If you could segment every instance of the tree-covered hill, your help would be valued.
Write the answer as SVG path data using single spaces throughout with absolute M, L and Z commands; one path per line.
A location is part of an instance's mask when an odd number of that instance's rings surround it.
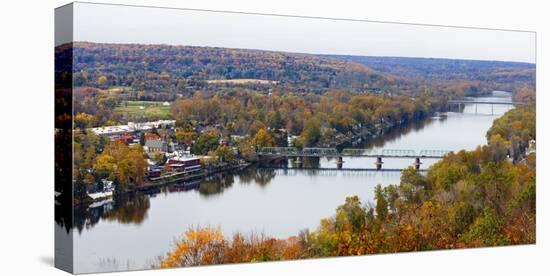
M 534 89 L 536 77 L 536 64 L 517 62 L 494 61 L 429 58 L 397 57 L 358 56 L 346 55 L 320 55 L 321 57 L 332 58 L 366 65 L 378 71 L 390 74 L 400 78 L 404 78 L 410 81 L 429 83 L 460 80 L 481 83 L 487 89 L 512 91 L 516 88 L 524 86 Z
M 365 65 L 307 54 L 209 47 L 130 44 L 106 44 L 78 42 L 74 45 L 74 55 L 75 85 L 96 87 L 127 86 L 150 92 L 185 92 L 186 88 L 202 88 L 207 80 L 244 79 L 274 80 L 280 87 L 286 87 L 295 91 L 318 92 L 335 88 L 362 90 L 365 84 L 378 87 L 389 87 L 396 81 L 390 74 L 380 73 Z
M 110 44 L 83 42 L 77 42 L 73 44 L 74 58 L 74 84 L 78 87 L 92 87 L 105 89 L 120 86 L 144 93 L 147 99 L 166 100 L 173 100 L 177 94 L 191 96 L 195 90 L 213 90 L 219 91 L 219 87 L 246 86 L 258 91 L 270 91 L 274 89 L 282 93 L 289 92 L 311 92 L 320 93 L 337 89 L 360 92 L 388 92 L 409 95 L 428 90 L 433 92 L 450 91 L 456 94 L 477 95 L 494 90 L 514 91 L 523 88 L 535 89 L 535 65 L 527 63 L 494 61 L 466 60 L 423 58 L 332 55 L 315 55 L 311 54 L 212 47 L 131 44 Z M 70 47 L 59 47 L 55 50 L 58 55 L 70 50 Z M 219 80 L 236 80 L 233 82 L 224 82 Z M 247 80 L 262 80 L 255 83 Z

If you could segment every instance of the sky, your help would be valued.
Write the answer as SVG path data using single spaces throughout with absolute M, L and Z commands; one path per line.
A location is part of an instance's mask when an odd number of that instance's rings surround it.
M 405 24 L 277 16 L 159 8 L 76 3 L 74 9 L 74 40 L 104 43 L 128 43 L 203 46 L 254 49 L 319 54 L 331 54 L 377 56 L 420 57 L 512 61 L 536 63 L 536 36 L 534 32 L 529 32 L 447 27 Z

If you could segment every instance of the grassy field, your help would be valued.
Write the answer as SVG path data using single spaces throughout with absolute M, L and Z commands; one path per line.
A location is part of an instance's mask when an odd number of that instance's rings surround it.
M 171 119 L 171 113 L 170 106 L 164 106 L 163 102 L 145 101 L 125 101 L 115 108 L 114 112 L 121 114 L 124 118 L 128 120 L 139 119 Z

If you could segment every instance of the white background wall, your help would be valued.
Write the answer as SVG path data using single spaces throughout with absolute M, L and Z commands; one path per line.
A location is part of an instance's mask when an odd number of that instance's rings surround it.
M 257 264 L 215 266 L 150 272 L 131 272 L 122 275 L 220 275 L 230 274 L 249 275 L 398 275 L 468 275 L 472 274 L 505 275 L 534 275 L 547 274 L 550 270 L 548 259 L 550 255 L 549 224 L 549 189 L 544 187 L 548 180 L 547 162 L 549 162 L 547 146 L 549 128 L 545 108 L 549 104 L 544 85 L 548 82 L 548 55 L 550 30 L 549 10 L 544 1 L 492 1 L 467 0 L 455 1 L 427 0 L 328 1 L 302 0 L 227 0 L 148 0 L 105 1 L 97 0 L 101 2 L 268 13 L 376 20 L 537 31 L 537 55 L 538 126 L 537 245 L 531 246 L 427 252 Z M 53 68 L 54 8 L 68 2 L 59 0 L 27 1 L 8 0 L 1 3 L 0 84 L 0 173 L 0 275 L 64 275 L 53 267 L 53 149 Z

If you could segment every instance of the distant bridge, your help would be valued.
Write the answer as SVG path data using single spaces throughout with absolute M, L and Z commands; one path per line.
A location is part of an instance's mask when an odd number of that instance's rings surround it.
M 524 105 L 527 103 L 515 101 L 486 101 L 466 100 L 450 100 L 449 99 L 448 104 L 481 104 L 500 105 Z
M 256 152 L 259 157 L 276 158 L 294 158 L 296 163 L 301 164 L 304 157 L 318 157 L 337 158 L 337 169 L 342 169 L 343 157 L 367 157 L 376 158 L 376 170 L 382 170 L 383 158 L 399 158 L 404 159 L 408 158 L 415 159 L 414 165 L 417 170 L 420 170 L 421 158 L 430 159 L 440 159 L 450 152 L 446 150 L 421 150 L 417 153 L 415 150 L 405 149 L 384 149 L 379 151 L 372 149 L 359 149 L 349 148 L 339 151 L 335 148 L 304 148 L 301 150 L 295 147 L 263 147 Z
M 304 148 L 301 150 L 295 147 L 262 147 L 257 152 L 257 156 L 274 156 L 297 157 L 330 157 L 334 158 L 343 157 L 372 157 L 379 158 L 377 157 L 386 158 L 422 158 L 439 159 L 444 157 L 444 156 L 451 151 L 443 150 L 421 150 L 417 153 L 415 150 L 405 149 L 384 149 L 379 151 L 372 149 L 358 149 L 350 148 L 344 149 L 340 152 L 335 148 Z
M 462 105 L 471 104 L 475 105 L 475 112 L 477 115 L 477 105 L 491 105 L 491 115 L 494 115 L 494 106 L 497 105 L 501 105 L 518 106 L 527 104 L 523 102 L 511 101 L 488 101 L 466 100 L 450 100 L 446 103 L 450 106 L 453 105 L 457 105 L 459 112 L 460 110 Z

